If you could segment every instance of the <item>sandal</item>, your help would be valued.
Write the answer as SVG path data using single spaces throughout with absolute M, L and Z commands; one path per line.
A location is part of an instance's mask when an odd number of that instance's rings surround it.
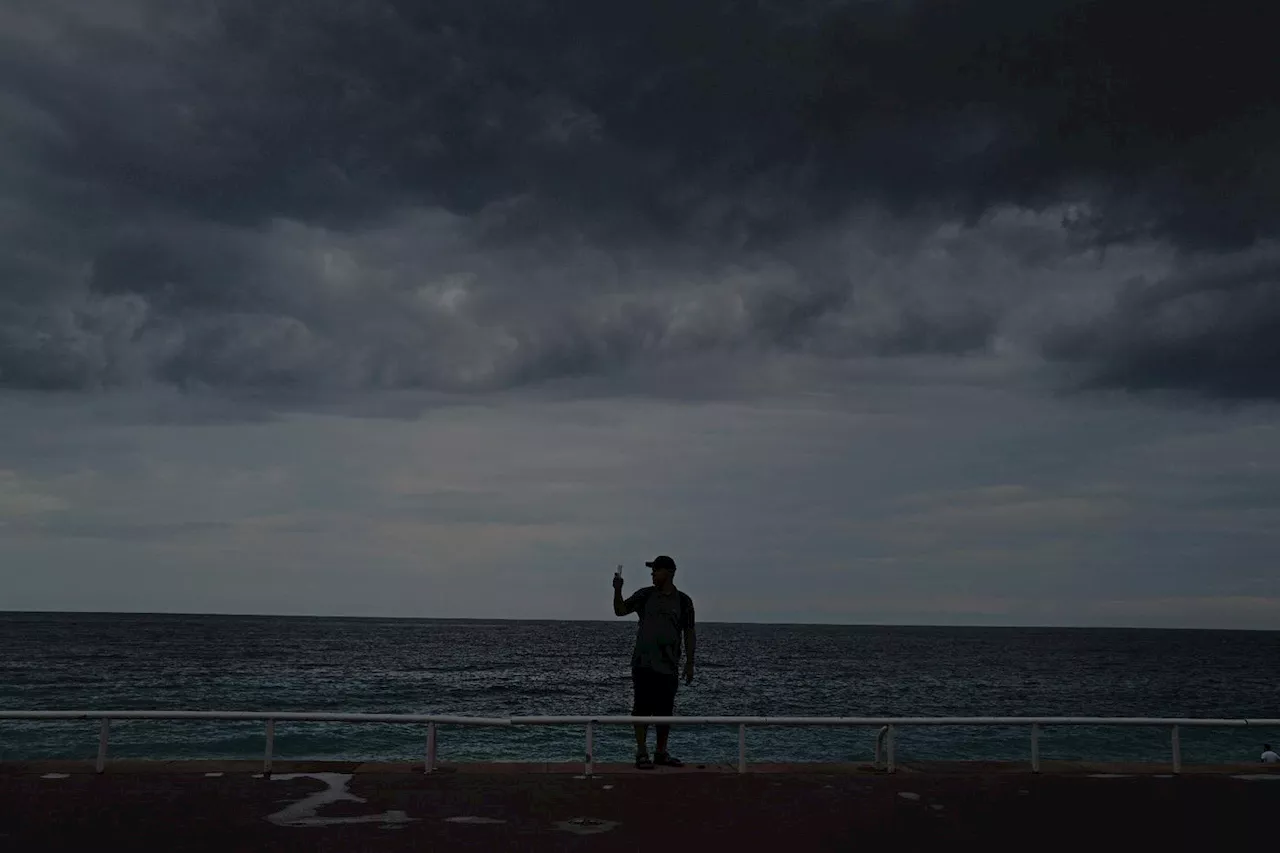
M 635 767 L 638 769 L 654 769 L 654 763 L 647 753 L 638 753 L 635 762 Z
M 655 752 L 655 764 L 673 767 L 683 767 L 683 762 L 678 759 L 673 757 L 667 752 Z

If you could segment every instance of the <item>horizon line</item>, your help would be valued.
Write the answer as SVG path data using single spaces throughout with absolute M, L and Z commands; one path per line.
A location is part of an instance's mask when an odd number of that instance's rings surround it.
M 626 617 L 592 619 L 588 618 L 548 618 L 405 616 L 385 616 L 344 614 L 233 612 L 86 610 L 16 610 L 0 609 L 0 617 L 13 615 L 74 616 L 163 616 L 232 617 L 295 619 L 340 619 L 374 621 L 502 622 L 518 623 L 557 622 L 613 623 L 622 621 Z M 717 625 L 747 625 L 870 628 L 918 628 L 1008 630 L 1077 630 L 1176 631 L 1278 633 L 1280 629 L 1257 628 L 1144 626 L 1115 624 L 1093 625 L 1039 624 L 989 624 L 854 622 L 794 622 L 700 620 L 698 624 Z

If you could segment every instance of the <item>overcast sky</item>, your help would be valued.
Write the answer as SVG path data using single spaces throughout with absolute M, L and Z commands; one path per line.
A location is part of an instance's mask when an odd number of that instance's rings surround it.
M 1154 0 L 782 1 L 398 0 L 0 0 L 0 610 L 92 610 L 609 619 L 613 565 L 622 561 L 629 590 L 647 581 L 643 560 L 669 552 L 704 621 L 737 621 L 1280 628 L 1280 54 L 1248 1 L 1215 2 L 1211 13 Z

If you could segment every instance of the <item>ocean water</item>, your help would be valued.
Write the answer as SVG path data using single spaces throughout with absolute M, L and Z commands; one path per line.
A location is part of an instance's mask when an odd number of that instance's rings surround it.
M 456 714 L 473 716 L 623 714 L 630 712 L 629 657 L 635 621 L 583 622 L 355 619 L 170 615 L 0 613 L 0 709 L 289 710 Z M 706 623 L 699 626 L 696 681 L 679 689 L 678 715 L 902 716 L 973 715 L 1280 717 L 1280 632 L 805 626 Z M 264 747 L 262 723 L 119 721 L 111 726 L 112 758 L 258 758 Z M 276 723 L 276 756 L 281 759 L 421 760 L 426 726 Z M 444 725 L 439 732 L 440 761 L 580 760 L 586 752 L 582 727 L 477 728 Z M 873 728 L 748 728 L 748 757 L 757 761 L 844 761 L 872 758 Z M 1162 729 L 1048 727 L 1041 736 L 1044 759 L 1168 761 L 1169 731 Z M 899 732 L 898 753 L 904 759 L 1026 759 L 1030 729 L 1024 728 L 913 728 Z M 90 758 L 96 754 L 97 722 L 0 721 L 0 759 Z M 1280 741 L 1280 731 L 1191 729 L 1182 731 L 1184 762 L 1255 761 L 1263 740 Z M 688 762 L 737 761 L 737 730 L 732 727 L 676 727 L 671 751 Z M 597 729 L 597 761 L 630 760 L 633 735 L 622 726 Z

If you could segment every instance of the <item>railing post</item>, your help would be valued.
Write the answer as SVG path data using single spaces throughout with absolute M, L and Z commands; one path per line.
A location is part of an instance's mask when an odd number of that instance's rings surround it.
M 266 725 L 266 738 L 263 775 L 269 776 L 272 771 L 272 767 L 274 740 L 274 719 L 268 718 Z
M 884 745 L 888 730 L 888 726 L 882 726 L 878 731 L 875 738 L 874 759 L 874 766 L 878 771 L 884 758 Z
M 1182 761 L 1180 737 L 1180 730 L 1178 725 L 1173 725 L 1171 734 L 1173 767 L 1173 774 L 1181 774 Z
M 746 724 L 739 724 L 738 773 L 746 773 Z
M 434 773 L 437 767 L 437 724 L 433 721 L 428 724 L 427 747 L 425 773 Z
M 890 724 L 887 728 L 886 739 L 886 748 L 887 772 L 891 774 L 896 773 L 895 752 L 895 726 Z
M 1033 723 L 1031 730 L 1031 761 L 1032 773 L 1040 773 L 1040 758 L 1039 743 L 1040 727 L 1039 723 Z
M 588 721 L 586 725 L 586 754 L 585 775 L 589 778 L 593 776 L 594 758 L 593 754 L 594 726 L 594 721 Z
M 101 722 L 98 750 L 95 767 L 95 772 L 99 774 L 104 773 L 108 746 L 108 737 L 110 722 L 110 718 L 103 718 Z

